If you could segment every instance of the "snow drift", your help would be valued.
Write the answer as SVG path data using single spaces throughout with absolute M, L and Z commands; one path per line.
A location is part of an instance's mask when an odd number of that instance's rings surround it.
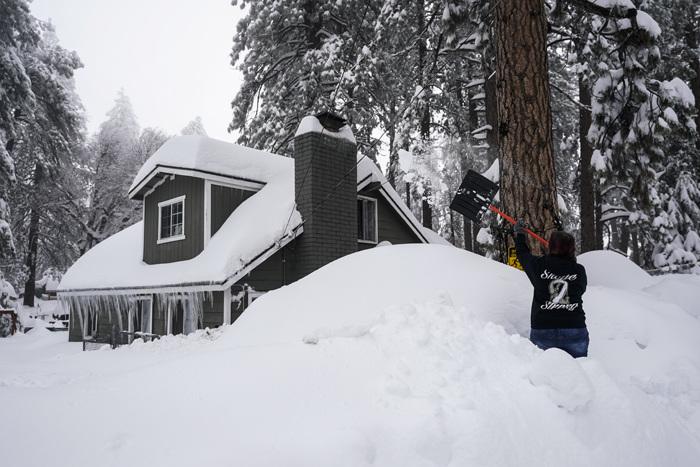
M 8 465 L 93 465 L 97 459 L 109 465 L 394 466 L 527 465 L 692 466 L 700 456 L 700 323 L 682 300 L 667 298 L 697 294 L 699 283 L 678 277 L 651 278 L 614 252 L 583 255 L 591 286 L 583 299 L 591 334 L 590 358 L 575 360 L 557 349 L 542 352 L 527 341 L 531 288 L 522 272 L 455 248 L 432 245 L 407 245 L 375 248 L 340 259 L 300 281 L 259 298 L 233 326 L 110 351 L 80 353 L 78 345 L 65 343 L 54 334 L 39 332 L 0 341 L 0 398 L 5 401 L 0 434 L 10 447 Z M 645 281 L 640 287 L 612 281 L 633 274 Z

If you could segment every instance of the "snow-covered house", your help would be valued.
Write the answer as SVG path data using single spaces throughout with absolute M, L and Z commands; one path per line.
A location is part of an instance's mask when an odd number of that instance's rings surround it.
M 64 275 L 57 293 L 71 315 L 70 340 L 111 333 L 115 328 L 132 333 L 177 334 L 233 322 L 251 302 L 265 292 L 288 284 L 340 257 L 382 243 L 425 243 L 442 240 L 433 232 L 423 228 L 371 160 L 358 156 L 354 136 L 343 120 L 329 114 L 304 118 L 295 134 L 293 159 L 200 136 L 181 136 L 170 139 L 140 167 L 127 196 L 143 203 L 143 220 L 100 243 L 80 258 Z

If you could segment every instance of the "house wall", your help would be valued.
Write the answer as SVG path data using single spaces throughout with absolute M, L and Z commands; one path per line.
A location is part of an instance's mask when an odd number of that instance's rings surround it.
M 80 319 L 76 312 L 70 309 L 69 318 L 69 342 L 77 342 L 82 341 L 82 330 L 80 324 Z
M 239 291 L 241 286 L 247 285 L 257 291 L 267 291 L 279 288 L 292 282 L 295 278 L 296 241 L 292 241 L 283 248 L 279 250 L 237 282 L 232 290 L 234 295 Z
M 377 200 L 378 242 L 388 241 L 394 244 L 419 243 L 422 242 L 401 217 L 377 189 L 368 193 L 362 192 L 358 193 L 360 195 L 373 198 Z M 363 250 L 371 248 L 375 246 L 374 244 L 362 243 L 358 243 L 358 249 Z
M 204 226 L 204 180 L 199 178 L 183 176 L 174 176 L 168 179 L 145 198 L 144 215 L 144 243 L 143 260 L 148 264 L 167 263 L 190 259 L 199 254 L 203 250 Z M 158 203 L 183 195 L 187 196 L 185 202 L 185 239 L 166 243 L 158 244 Z
M 153 298 L 152 319 L 152 333 L 159 335 L 166 335 L 167 325 L 166 321 L 167 317 L 167 311 L 166 304 L 155 294 Z
M 243 278 L 233 285 L 232 290 L 233 303 L 231 309 L 233 323 L 243 312 L 246 308 L 247 298 L 245 294 L 249 288 L 255 291 L 261 292 L 265 292 L 273 290 L 289 284 L 297 279 L 296 266 L 298 243 L 295 239 L 262 263 Z
M 198 328 L 213 328 L 223 324 L 223 299 L 224 295 L 223 291 L 216 291 L 211 293 L 211 299 L 205 299 L 202 304 L 203 311 L 202 322 Z M 167 330 L 167 304 L 163 301 L 159 300 L 157 294 L 154 298 L 153 321 L 152 333 L 160 335 L 165 335 Z
M 249 190 L 245 190 L 218 185 L 212 184 L 211 187 L 211 235 L 214 235 L 228 218 L 233 211 L 244 201 L 256 192 Z
M 117 324 L 118 326 L 120 317 L 118 312 L 115 310 L 106 310 L 100 312 L 97 321 L 97 334 L 101 336 L 109 336 L 111 333 L 112 325 Z M 71 310 L 69 317 L 69 329 L 68 338 L 69 342 L 81 342 L 83 339 L 81 323 L 80 318 L 77 313 Z M 128 317 L 126 312 L 123 312 L 121 318 L 122 329 L 128 329 Z
M 223 324 L 223 306 L 224 292 L 222 291 L 212 292 L 212 300 L 206 300 L 203 304 L 203 319 L 202 328 L 214 328 Z

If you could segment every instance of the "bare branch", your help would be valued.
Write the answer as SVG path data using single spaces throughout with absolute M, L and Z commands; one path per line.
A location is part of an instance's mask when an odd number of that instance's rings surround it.
M 550 86 L 561 93 L 563 96 L 579 107 L 584 109 L 588 111 L 591 111 L 591 107 L 582 104 L 577 100 L 572 97 L 565 91 L 560 88 L 555 84 L 550 82 Z

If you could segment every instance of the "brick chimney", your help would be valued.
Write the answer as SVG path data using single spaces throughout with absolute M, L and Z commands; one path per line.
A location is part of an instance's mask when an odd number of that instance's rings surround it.
M 303 277 L 340 257 L 357 251 L 357 152 L 355 140 L 351 130 L 344 119 L 327 111 L 314 116 L 307 116 L 301 122 L 295 135 L 294 144 L 295 172 L 295 196 L 298 210 L 304 222 L 304 230 L 298 241 L 296 251 L 297 274 L 299 278 Z

